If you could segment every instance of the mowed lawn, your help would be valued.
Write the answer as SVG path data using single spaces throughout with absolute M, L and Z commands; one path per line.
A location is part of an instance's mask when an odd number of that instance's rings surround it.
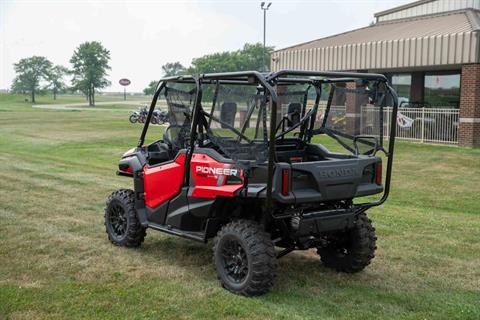
M 279 260 L 278 276 L 272 292 L 257 298 L 245 298 L 228 293 L 218 285 L 211 261 L 211 244 L 206 245 L 148 230 L 144 245 L 136 250 L 116 247 L 108 243 L 103 224 L 103 210 L 106 197 L 115 189 L 131 187 L 131 179 L 116 176 L 117 162 L 124 151 L 137 143 L 141 126 L 128 123 L 128 111 L 88 111 L 38 110 L 23 102 L 23 97 L 0 96 L 0 318 L 25 319 L 89 318 L 106 319 L 334 319 L 480 319 L 480 150 L 399 142 L 396 151 L 393 182 L 391 196 L 385 205 L 368 211 L 378 232 L 377 256 L 365 271 L 352 275 L 338 273 L 323 267 L 315 251 L 293 253 Z

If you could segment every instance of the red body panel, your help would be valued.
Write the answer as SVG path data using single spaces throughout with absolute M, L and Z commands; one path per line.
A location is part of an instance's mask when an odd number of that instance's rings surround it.
M 191 162 L 191 176 L 193 177 L 194 187 L 192 193 L 192 197 L 199 198 L 214 198 L 217 196 L 234 197 L 236 192 L 243 187 L 243 174 L 241 169 L 235 168 L 232 164 L 222 163 L 215 160 L 209 156 L 204 154 L 193 154 Z M 228 176 L 234 176 L 237 182 L 234 184 L 230 181 L 228 185 L 226 184 Z
M 230 164 L 219 162 L 207 155 L 201 154 L 193 154 L 191 161 L 191 175 L 194 185 L 191 195 L 196 198 L 214 198 L 218 196 L 230 197 L 234 197 L 236 192 L 242 188 L 244 179 L 242 170 Z M 183 182 L 184 176 L 184 170 L 186 155 L 181 153 L 174 161 L 166 164 L 153 167 L 144 166 L 144 196 L 146 207 L 155 208 L 169 200 L 179 192 Z M 228 178 L 230 183 L 226 184 Z
M 144 166 L 144 195 L 145 203 L 149 208 L 154 208 L 168 200 L 178 193 L 183 182 L 184 176 L 185 154 L 180 154 L 174 161 L 166 164 L 153 167 Z

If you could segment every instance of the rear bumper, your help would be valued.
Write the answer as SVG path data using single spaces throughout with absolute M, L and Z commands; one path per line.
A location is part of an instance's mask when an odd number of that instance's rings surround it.
M 375 183 L 375 165 L 382 160 L 377 157 L 358 157 L 360 158 L 340 159 L 333 159 L 324 161 L 295 163 L 290 164 L 286 163 L 277 163 L 275 167 L 273 196 L 276 201 L 286 204 L 295 204 L 314 203 L 350 199 L 377 194 L 383 192 L 383 186 Z M 281 193 L 283 180 L 281 172 L 288 169 L 290 178 L 289 185 L 289 193 Z

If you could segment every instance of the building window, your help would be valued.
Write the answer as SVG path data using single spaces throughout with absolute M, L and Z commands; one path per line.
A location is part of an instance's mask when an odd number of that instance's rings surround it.
M 395 90 L 398 96 L 398 102 L 400 106 L 404 102 L 404 104 L 409 102 L 411 88 L 412 76 L 409 74 L 392 74 L 391 77 L 391 81 L 393 89 Z
M 432 107 L 451 107 L 458 108 L 460 100 L 460 73 L 427 73 L 425 76 L 425 85 L 424 100 Z

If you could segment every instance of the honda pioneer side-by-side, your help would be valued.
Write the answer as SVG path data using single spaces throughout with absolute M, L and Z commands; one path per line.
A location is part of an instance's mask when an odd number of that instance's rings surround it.
M 223 287 L 237 294 L 252 296 L 266 293 L 273 284 L 278 259 L 294 250 L 316 249 L 324 266 L 351 273 L 363 270 L 373 258 L 376 248 L 375 230 L 366 214 L 369 208 L 382 204 L 388 197 L 391 177 L 396 123 L 397 99 L 385 76 L 379 74 L 323 72 L 284 70 L 270 73 L 238 72 L 169 77 L 159 81 L 137 147 L 126 152 L 120 160 L 118 174 L 133 178 L 133 189 L 123 189 L 113 192 L 106 201 L 105 224 L 109 240 L 118 246 L 137 247 L 143 242 L 148 228 L 206 243 L 213 238 L 213 264 Z M 158 126 L 148 126 L 156 107 L 168 109 L 168 126 L 161 134 Z

